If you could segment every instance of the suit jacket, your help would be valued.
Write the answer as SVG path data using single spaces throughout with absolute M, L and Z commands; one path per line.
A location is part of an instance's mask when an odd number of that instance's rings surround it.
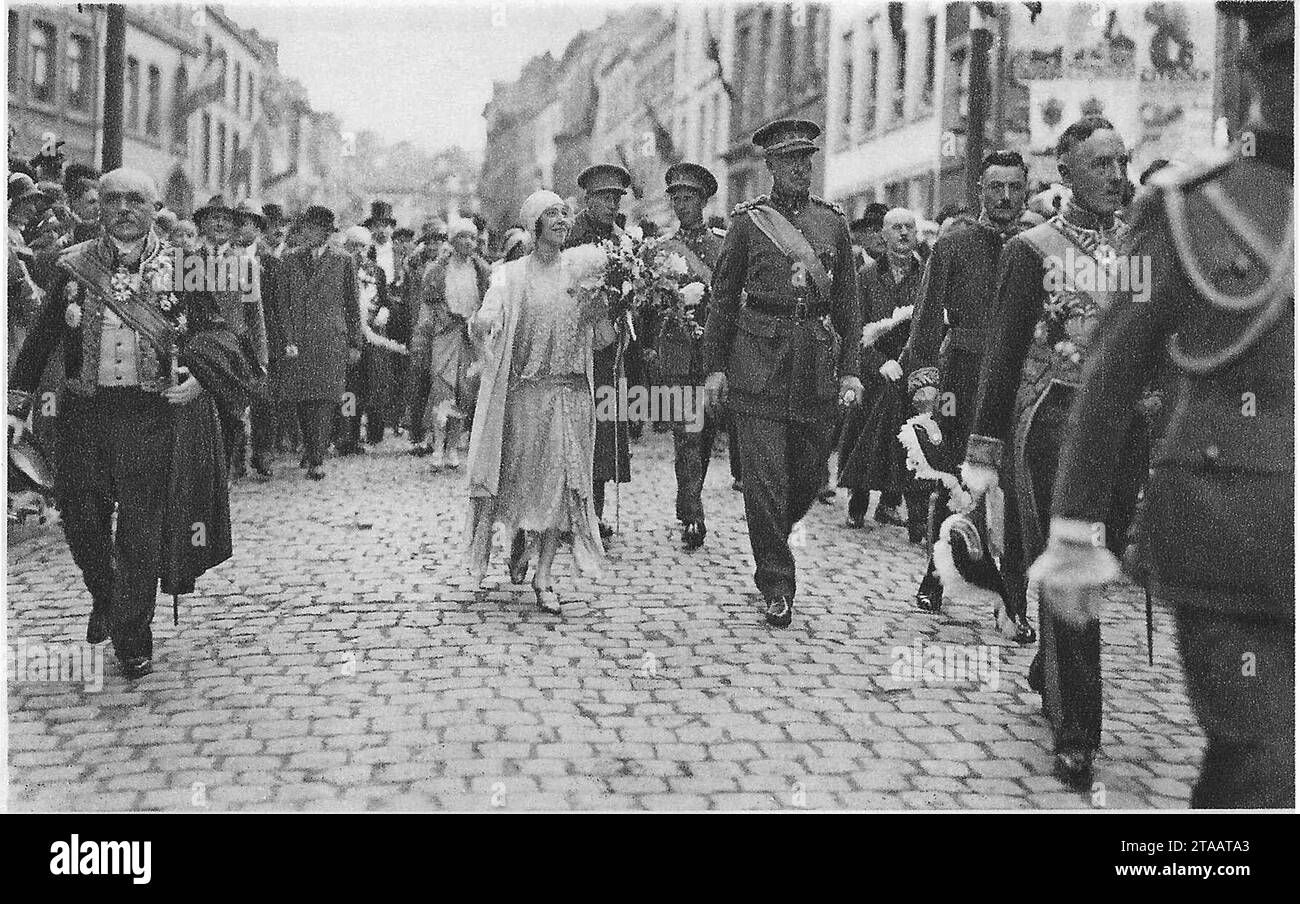
M 346 379 L 349 349 L 360 349 L 362 341 L 358 295 L 357 264 L 349 255 L 327 247 L 318 261 L 314 261 L 311 248 L 300 248 L 284 255 L 276 288 L 276 317 L 283 332 L 285 345 L 297 345 L 298 357 L 281 359 L 275 377 L 277 392 L 286 401 L 332 400 L 343 392 Z

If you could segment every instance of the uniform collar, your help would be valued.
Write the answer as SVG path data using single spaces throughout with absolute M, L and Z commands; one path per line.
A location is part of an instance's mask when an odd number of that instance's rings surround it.
M 770 196 L 773 204 L 779 209 L 798 213 L 810 204 L 810 195 L 806 193 L 793 193 L 787 194 L 779 193 L 775 189 Z

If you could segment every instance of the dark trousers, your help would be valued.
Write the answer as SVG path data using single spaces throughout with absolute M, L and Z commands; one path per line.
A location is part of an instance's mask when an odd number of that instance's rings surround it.
M 1192 808 L 1249 808 L 1294 809 L 1294 731 L 1294 621 L 1253 617 L 1238 613 L 1175 605 L 1178 645 L 1191 705 L 1207 738 L 1201 771 L 1191 797 Z M 1250 668 L 1245 667 L 1244 652 L 1251 652 Z
M 332 399 L 301 401 L 297 403 L 297 417 L 303 440 L 304 456 L 309 467 L 318 467 L 323 465 L 328 447 L 333 420 L 338 402 Z
M 677 484 L 676 513 L 677 519 L 684 524 L 704 521 L 704 511 L 702 503 L 702 491 L 710 460 L 716 432 L 716 422 L 711 416 L 705 416 L 702 429 L 694 431 L 687 428 L 692 426 L 677 420 L 672 422 L 675 472 Z
M 592 494 L 594 508 L 598 518 L 603 521 L 605 502 L 605 483 L 601 482 L 593 481 Z
M 254 395 L 250 405 L 251 438 L 253 461 L 261 463 L 269 462 L 273 449 L 275 434 L 275 424 L 274 407 L 269 397 Z
M 726 428 L 728 440 L 728 452 L 730 472 L 733 480 L 740 480 L 742 472 L 737 432 L 733 416 L 729 414 L 726 417 Z
M 164 508 L 171 465 L 173 417 L 168 403 L 158 394 L 135 389 L 101 389 L 89 400 L 67 394 L 63 402 L 61 424 L 64 451 L 57 480 L 63 525 L 74 560 L 91 595 L 93 611 L 105 617 L 114 649 L 120 659 L 153 655 L 151 626 L 162 565 Z M 117 509 L 116 531 L 113 527 L 114 505 Z
M 408 370 L 407 396 L 409 415 L 410 438 L 413 443 L 421 443 L 425 436 L 425 413 L 431 389 L 431 379 L 428 370 L 412 365 Z
M 361 416 L 367 403 L 365 389 L 364 370 L 360 362 L 348 366 L 344 393 L 337 404 L 334 428 L 334 441 L 337 451 L 346 453 L 357 449 L 360 443 L 361 429 Z
M 806 514 L 824 481 L 831 444 L 832 424 L 784 422 L 737 414 L 734 421 L 739 433 L 746 517 L 752 551 L 756 562 L 755 583 L 766 598 L 781 596 L 793 597 L 796 589 L 795 565 L 788 541 L 790 531 Z

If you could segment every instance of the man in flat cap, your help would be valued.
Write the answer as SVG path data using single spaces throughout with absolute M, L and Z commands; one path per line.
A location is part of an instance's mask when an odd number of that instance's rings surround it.
M 774 192 L 736 206 L 713 279 L 710 309 L 703 344 L 710 408 L 728 402 L 738 429 L 747 524 L 756 565 L 755 581 L 765 600 L 767 623 L 780 628 L 791 624 L 796 586 L 794 560 L 789 547 L 789 532 L 805 515 L 825 479 L 837 406 L 861 401 L 858 354 L 862 315 L 848 225 L 841 209 L 809 194 L 818 127 L 805 120 L 777 120 L 757 130 L 752 139 L 765 153 Z
M 1295 808 L 1295 594 L 1294 557 L 1295 384 L 1293 147 L 1294 61 L 1294 3 L 1218 3 L 1221 13 L 1246 20 L 1248 33 L 1239 65 L 1249 78 L 1256 110 L 1231 157 L 1195 171 L 1162 170 L 1134 204 L 1132 233 L 1122 253 L 1151 261 L 1154 279 L 1146 295 L 1120 294 L 1105 314 L 1073 408 L 1059 462 L 1046 551 L 1029 571 L 1051 616 L 1072 625 L 1082 622 L 1079 601 L 1118 576 L 1119 564 L 1098 541 L 1135 404 L 1169 358 L 1177 368 L 1177 396 L 1143 501 L 1141 556 L 1154 597 L 1172 608 L 1188 697 L 1207 741 L 1190 804 L 1195 808 Z
M 622 197 L 631 186 L 631 175 L 620 165 L 602 163 L 592 165 L 581 172 L 577 180 L 579 188 L 584 191 L 583 208 L 576 217 L 564 248 L 610 240 L 617 241 L 622 234 L 619 209 Z M 603 539 L 608 540 L 614 531 L 604 521 L 605 484 L 610 481 L 625 483 L 630 481 L 630 456 L 627 424 L 598 419 L 593 464 L 593 497 Z M 638 343 L 632 341 L 624 328 L 618 341 L 594 353 L 594 382 L 596 387 L 607 386 L 617 388 L 618 375 L 616 366 L 621 358 L 627 370 L 628 385 L 638 383 L 641 351 Z
M 703 383 L 704 375 L 700 335 L 707 318 L 708 290 L 721 251 L 724 232 L 707 226 L 703 214 L 705 203 L 717 192 L 717 181 L 707 168 L 694 163 L 684 162 L 671 165 L 666 173 L 667 192 L 680 227 L 664 241 L 663 248 L 684 258 L 693 280 L 681 289 L 685 303 L 694 316 L 689 325 L 664 321 L 654 326 L 655 356 L 660 384 L 683 387 L 683 396 L 696 391 Z M 700 548 L 707 533 L 701 495 L 716 432 L 716 417 L 704 415 L 702 430 L 696 416 L 688 419 L 684 411 L 676 413 L 672 422 L 677 486 L 676 515 L 682 526 L 682 542 L 687 549 Z

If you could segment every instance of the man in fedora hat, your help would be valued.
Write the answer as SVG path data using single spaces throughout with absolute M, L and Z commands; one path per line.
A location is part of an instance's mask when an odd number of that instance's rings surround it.
M 709 227 L 703 217 L 704 206 L 717 190 L 717 181 L 708 169 L 696 163 L 682 162 L 670 166 L 665 175 L 668 195 L 680 225 L 662 244 L 666 251 L 679 254 L 686 262 L 690 281 L 680 290 L 694 320 L 689 324 L 660 323 L 652 330 L 659 383 L 680 386 L 689 393 L 701 386 L 705 377 L 699 335 L 707 318 L 708 288 L 719 257 L 725 232 Z M 704 414 L 702 426 L 682 410 L 672 420 L 677 486 L 676 515 L 682 526 L 682 541 L 687 550 L 701 547 L 707 534 L 701 495 L 716 432 L 716 417 Z
M 578 187 L 584 192 L 583 209 L 577 212 L 565 248 L 617 239 L 624 233 L 619 221 L 621 199 L 631 186 L 632 178 L 627 170 L 615 164 L 599 163 L 585 168 L 577 178 Z M 603 539 L 608 539 L 614 533 L 604 520 L 605 486 L 607 482 L 625 483 L 630 481 L 630 455 L 627 424 L 603 419 L 597 422 L 593 470 L 593 497 Z M 639 382 L 641 349 L 624 328 L 620 330 L 620 340 L 593 354 L 594 385 L 617 388 L 617 364 L 622 360 L 629 385 Z
M 343 397 L 348 365 L 360 361 L 361 336 L 356 262 L 348 255 L 329 246 L 329 239 L 335 230 L 334 213 L 327 208 L 314 205 L 306 209 L 296 227 L 305 245 L 285 253 L 275 288 L 275 310 L 285 346 L 275 382 L 281 397 L 295 404 L 305 447 L 302 463 L 309 479 L 318 480 L 325 478 L 324 464 L 336 408 L 341 404 L 354 410 L 359 400 Z
M 858 404 L 862 396 L 858 356 L 862 320 L 854 258 L 847 223 L 841 209 L 809 194 L 819 126 L 805 120 L 777 120 L 755 131 L 752 142 L 763 150 L 773 181 L 773 193 L 736 206 L 713 278 L 709 316 L 703 340 L 707 398 L 712 409 L 729 403 L 739 433 L 746 518 L 756 564 L 755 581 L 766 603 L 765 617 L 770 626 L 785 627 L 792 621 L 796 566 L 788 544 L 791 530 L 804 516 L 825 480 L 838 405 Z

